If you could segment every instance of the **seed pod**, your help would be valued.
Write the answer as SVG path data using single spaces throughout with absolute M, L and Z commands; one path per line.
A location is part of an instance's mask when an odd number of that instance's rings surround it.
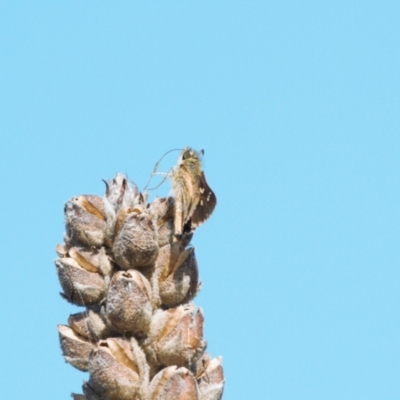
M 174 307 L 178 305 L 192 300 L 197 293 L 199 285 L 198 280 L 198 270 L 194 247 L 186 250 L 178 243 L 171 244 L 161 248 L 156 262 L 156 273 L 153 277 L 153 285 L 156 278 L 160 297 L 162 304 L 168 307 Z
M 103 199 L 104 206 L 107 219 L 107 228 L 108 236 L 111 240 L 111 244 L 114 239 L 115 229 L 115 225 L 118 215 L 122 209 L 130 208 L 133 209 L 140 205 L 144 206 L 144 200 L 143 196 L 139 191 L 136 185 L 128 180 L 122 173 L 118 173 L 114 179 L 105 181 L 106 187 L 106 193 Z
M 105 295 L 106 285 L 103 277 L 97 273 L 90 272 L 83 268 L 72 258 L 57 258 L 55 262 L 59 279 L 62 287 L 64 291 L 61 295 L 67 300 L 77 305 L 89 305 L 100 301 Z
M 59 258 L 55 260 L 58 276 L 64 293 L 61 294 L 63 298 L 72 303 L 78 305 L 89 305 L 98 303 L 105 297 L 106 291 L 106 285 L 103 276 L 97 273 L 90 272 L 80 266 L 74 259 L 66 257 L 67 258 Z
M 74 246 L 70 247 L 66 245 L 56 245 L 56 251 L 60 257 L 69 257 L 73 259 L 83 268 L 90 272 L 95 272 L 100 273 L 105 276 L 109 276 L 112 274 L 114 267 L 108 255 L 105 247 L 97 248 L 91 248 Z
M 104 214 L 104 208 L 102 200 L 100 197 L 87 195 L 89 196 L 83 196 L 75 197 L 65 204 L 65 209 L 64 207 L 67 235 L 71 245 L 79 245 L 99 247 L 102 246 L 105 241 L 107 224 L 106 223 L 106 218 Z
M 113 325 L 120 330 L 142 334 L 147 332 L 151 319 L 152 314 L 151 297 L 151 288 L 149 282 L 142 274 L 135 270 L 130 270 L 126 271 L 120 271 L 113 275 L 107 297 L 106 314 Z
M 124 269 L 135 269 L 149 266 L 154 263 L 157 257 L 158 253 L 157 234 L 153 223 L 150 216 L 139 207 L 134 209 L 122 209 L 116 223 L 116 234 L 113 246 L 113 251 L 115 260 L 120 267 Z
M 175 366 L 170 366 L 160 371 L 153 379 L 150 385 L 150 400 L 198 400 L 198 390 L 195 378 L 189 370 L 183 367 L 179 368 Z
M 70 315 L 68 322 L 69 326 L 78 334 L 93 341 L 97 341 L 111 336 L 116 333 L 110 327 L 110 323 L 105 320 L 104 316 L 97 312 L 93 310 L 89 310 L 87 311 Z
M 87 371 L 89 363 L 89 355 L 92 348 L 93 347 L 91 343 L 75 333 L 72 329 L 67 326 L 63 325 L 58 325 L 59 337 L 62 350 L 65 361 L 81 371 Z
M 89 369 L 90 375 L 89 384 L 94 393 L 98 395 L 102 400 L 130 400 L 139 399 L 138 394 L 140 386 L 139 368 L 131 348 L 130 343 L 122 339 L 114 338 L 99 342 L 98 346 L 91 352 L 89 359 Z
M 203 340 L 203 315 L 200 309 L 196 309 L 193 304 L 187 304 L 173 309 L 165 310 L 157 310 L 152 319 L 147 339 L 143 343 L 144 349 L 154 369 L 159 365 L 164 365 L 168 366 L 173 365 L 191 367 L 202 355 L 207 345 Z
M 200 400 L 219 400 L 222 398 L 224 387 L 224 377 L 222 365 L 222 357 L 217 357 L 211 360 L 208 354 L 205 354 L 198 362 L 197 374 L 196 376 L 198 383 L 200 398 Z

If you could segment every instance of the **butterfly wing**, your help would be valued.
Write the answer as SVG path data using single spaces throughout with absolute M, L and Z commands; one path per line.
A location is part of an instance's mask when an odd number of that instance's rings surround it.
M 208 185 L 205 177 L 204 172 L 201 172 L 199 179 L 199 195 L 200 197 L 196 207 L 191 217 L 191 229 L 193 230 L 195 229 L 210 217 L 216 205 L 217 201 L 215 193 L 211 189 Z

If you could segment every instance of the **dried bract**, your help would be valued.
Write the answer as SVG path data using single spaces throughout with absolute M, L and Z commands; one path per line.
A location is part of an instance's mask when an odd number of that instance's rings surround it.
M 65 361 L 81 371 L 88 371 L 89 359 L 89 355 L 92 348 L 92 344 L 77 334 L 70 328 L 64 325 L 58 325 L 59 337 L 62 350 Z
M 150 385 L 150 400 L 198 400 L 198 390 L 195 378 L 189 370 L 183 367 L 179 368 L 175 366 L 170 366 L 159 372 L 153 379 Z
M 73 198 L 68 202 L 66 204 L 64 209 L 67 234 L 68 239 L 71 245 L 78 245 L 80 244 L 88 246 L 101 247 L 105 241 L 107 227 L 102 198 L 95 196 L 79 196 Z
M 90 272 L 83 268 L 72 258 L 67 257 L 65 258 L 59 258 L 55 260 L 58 276 L 63 290 L 62 297 L 76 305 L 89 305 L 98 303 L 105 297 L 106 291 L 106 285 L 103 276 L 97 273 Z
M 198 373 L 196 377 L 198 380 L 198 384 L 200 396 L 200 400 L 219 400 L 222 398 L 224 387 L 224 377 L 222 365 L 222 357 L 217 357 L 211 360 L 207 353 L 207 355 L 203 356 L 201 360 L 198 361 L 198 367 L 197 369 Z
M 89 360 L 89 369 L 90 375 L 89 384 L 92 389 L 102 400 L 132 400 L 139 399 L 138 394 L 140 386 L 139 368 L 131 349 L 129 342 L 115 338 L 99 342 L 98 346 L 91 352 Z
M 153 367 L 159 365 L 169 366 L 173 365 L 189 367 L 195 363 L 202 355 L 206 347 L 206 343 L 203 340 L 203 322 L 204 318 L 201 310 L 196 308 L 193 304 L 189 304 L 164 311 L 157 310 L 152 319 L 147 339 L 143 343 L 145 351 Z
M 157 285 L 159 289 L 159 294 L 162 304 L 169 307 L 174 307 L 178 305 L 192 300 L 197 293 L 199 285 L 198 278 L 198 268 L 194 248 L 185 249 L 178 243 L 171 244 L 161 248 L 156 262 L 156 272 L 153 279 L 157 279 Z
M 109 337 L 116 333 L 110 326 L 109 321 L 106 321 L 105 316 L 101 314 L 90 309 L 87 311 L 70 315 L 68 322 L 69 326 L 77 333 L 82 336 L 91 340 L 96 341 Z

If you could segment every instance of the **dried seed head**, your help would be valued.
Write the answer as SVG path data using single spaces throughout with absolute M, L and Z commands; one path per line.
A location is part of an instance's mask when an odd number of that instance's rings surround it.
M 89 359 L 89 366 L 90 378 L 89 383 L 90 387 L 97 396 L 103 400 L 131 400 L 136 399 L 140 386 L 139 368 L 137 362 L 131 349 L 130 343 L 122 339 L 114 338 L 99 342 L 98 346 L 91 352 Z
M 120 271 L 115 274 L 112 279 L 107 298 L 106 313 L 108 318 L 114 326 L 120 330 L 142 334 L 147 332 L 151 319 L 152 314 L 151 297 L 151 288 L 149 282 L 142 274 L 135 270 L 130 270 L 126 271 Z
M 161 248 L 156 262 L 156 273 L 153 278 L 158 280 L 157 285 L 159 289 L 159 293 L 162 304 L 168 307 L 174 307 L 178 305 L 192 300 L 197 293 L 199 285 L 198 280 L 198 269 L 194 249 L 195 248 L 185 249 L 178 243 L 171 244 Z
M 116 225 L 116 234 L 113 249 L 115 260 L 120 267 L 124 269 L 128 269 L 146 267 L 154 263 L 158 254 L 157 234 L 151 218 L 143 209 L 136 208 L 134 209 L 125 209 L 121 211 L 122 218 L 120 223 L 118 218 Z
M 97 273 L 90 272 L 80 266 L 73 258 L 66 257 L 56 259 L 55 262 L 59 279 L 63 290 L 62 297 L 74 304 L 79 305 L 89 305 L 98 303 L 106 296 L 106 285 L 103 276 Z
M 67 202 L 64 209 L 66 225 L 67 235 L 71 245 L 79 245 L 99 247 L 105 242 L 107 226 L 103 203 L 101 197 L 88 195 L 86 196 L 80 196 L 72 198 L 69 202 Z
M 198 364 L 196 379 L 197 377 L 200 396 L 200 400 L 219 400 L 222 398 L 224 387 L 224 377 L 222 365 L 222 357 L 217 357 L 211 360 L 208 354 L 206 354 L 198 361 L 197 366 Z
M 179 368 L 175 366 L 170 366 L 160 371 L 152 380 L 150 386 L 150 400 L 198 400 L 198 390 L 195 378 L 190 371 L 183 367 Z
M 206 343 L 203 340 L 203 315 L 200 309 L 196 309 L 193 304 L 188 304 L 164 311 L 159 310 L 153 315 L 147 339 L 143 343 L 144 349 L 150 360 L 153 368 L 159 365 L 173 365 L 190 367 L 201 357 L 206 347 Z
M 93 345 L 82 337 L 75 333 L 72 329 L 67 326 L 63 325 L 58 325 L 59 336 L 61 347 L 65 361 L 81 371 L 88 371 L 89 361 L 89 355 Z

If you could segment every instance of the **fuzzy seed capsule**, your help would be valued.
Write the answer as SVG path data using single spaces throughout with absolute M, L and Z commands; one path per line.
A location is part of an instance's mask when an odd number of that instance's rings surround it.
M 150 400 L 198 400 L 198 390 L 195 378 L 189 370 L 183 367 L 179 368 L 175 366 L 170 366 L 160 371 L 152 380 L 150 386 Z
M 95 248 L 91 247 L 91 248 L 76 246 L 69 247 L 64 244 L 62 245 L 60 244 L 55 247 L 57 252 L 60 257 L 69 257 L 73 259 L 83 268 L 90 272 L 100 273 L 104 276 L 109 276 L 112 274 L 114 267 L 109 255 L 105 247 Z
M 160 365 L 172 366 L 171 365 L 190 367 L 201 357 L 206 347 L 206 343 L 203 339 L 203 322 L 204 318 L 201 309 L 196 309 L 193 304 L 189 304 L 164 311 L 158 309 L 153 316 L 149 330 L 148 337 L 143 343 L 145 351 L 149 358 L 152 367 L 155 368 Z
M 200 400 L 219 400 L 222 398 L 224 387 L 224 375 L 222 365 L 222 358 L 218 357 L 211 359 L 207 353 L 197 362 L 198 367 L 197 370 L 198 372 L 196 376 L 198 383 L 199 390 Z
M 123 217 L 118 216 L 116 224 L 116 233 L 113 248 L 115 260 L 120 267 L 124 269 L 135 269 L 149 266 L 155 262 L 158 254 L 157 234 L 151 218 L 143 209 L 137 208 L 133 209 L 123 209 L 120 213 Z
M 193 248 L 185 249 L 178 243 L 171 244 L 161 248 L 156 262 L 156 272 L 153 277 L 153 286 L 155 283 L 158 287 L 160 299 L 162 304 L 168 307 L 174 307 L 192 300 L 198 292 L 199 285 L 198 278 L 198 268 L 194 250 Z M 154 282 L 155 278 L 158 282 Z
M 62 297 L 73 304 L 80 305 L 89 305 L 98 303 L 106 296 L 106 285 L 103 276 L 97 273 L 90 272 L 83 268 L 73 259 L 69 257 L 55 259 L 55 262 L 59 279 L 63 290 Z
M 72 329 L 67 326 L 63 325 L 58 325 L 59 337 L 62 350 L 65 361 L 81 371 L 88 371 L 89 361 L 89 356 L 90 352 L 93 347 L 91 343 L 82 337 L 75 333 Z
M 114 331 L 110 325 L 110 322 L 106 320 L 105 316 L 100 313 L 90 309 L 90 310 L 83 312 L 70 315 L 68 322 L 69 326 L 78 334 L 92 341 L 97 341 L 111 336 L 116 334 L 115 329 Z
M 89 359 L 89 366 L 90 378 L 88 383 L 94 394 L 103 400 L 132 400 L 139 399 L 138 395 L 140 384 L 139 367 L 131 348 L 130 343 L 122 339 L 114 338 L 99 342 L 98 346 L 91 352 Z
M 99 247 L 105 242 L 107 225 L 104 213 L 104 208 L 102 199 L 100 197 L 88 195 L 75 197 L 66 203 L 64 208 L 67 234 L 69 244 L 74 245 L 79 245 Z
M 122 331 L 133 332 L 139 334 L 147 333 L 151 320 L 152 313 L 151 298 L 151 288 L 149 282 L 142 274 L 135 270 L 130 270 L 126 271 L 120 271 L 115 274 L 112 279 L 107 298 L 106 313 L 108 318 L 115 327 Z

